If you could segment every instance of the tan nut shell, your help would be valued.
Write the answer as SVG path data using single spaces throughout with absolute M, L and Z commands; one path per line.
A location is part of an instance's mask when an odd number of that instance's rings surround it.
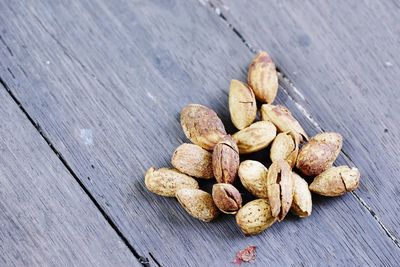
M 201 178 L 209 179 L 213 177 L 212 158 L 212 153 L 204 149 L 197 145 L 191 144 L 182 144 L 173 153 L 171 162 L 174 167 L 183 173 L 194 177 Z
M 212 159 L 213 169 L 214 175 L 218 183 L 233 183 L 236 177 L 240 162 L 238 148 L 235 142 L 230 135 L 226 135 L 215 147 L 212 155 Z
M 267 183 L 268 199 L 271 206 L 271 210 L 272 216 L 277 217 L 279 221 L 282 221 L 288 212 L 291 206 L 293 197 L 294 189 L 294 183 L 292 173 L 290 167 L 286 161 L 281 160 L 276 162 L 272 163 L 268 171 Z
M 215 205 L 212 198 L 211 194 L 208 193 L 199 189 L 191 189 L 185 188 L 177 191 L 176 193 L 176 197 L 181 205 L 190 215 L 196 218 L 205 222 L 209 222 L 218 216 L 218 209 Z
M 236 133 L 232 137 L 237 143 L 239 150 L 240 154 L 245 154 L 255 152 L 263 149 L 267 147 L 274 139 L 276 135 L 276 127 L 270 122 L 263 121 L 259 121 L 252 124 L 248 127 L 243 129 Z
M 297 174 L 293 172 L 292 174 L 294 178 L 294 192 L 292 204 L 291 209 L 292 212 L 300 217 L 306 217 L 311 215 L 312 209 L 312 200 L 311 193 L 308 187 L 308 183 L 302 178 Z
M 197 104 L 190 104 L 183 108 L 181 112 L 180 121 L 181 119 L 181 125 L 186 136 L 191 142 L 200 146 L 205 149 L 210 150 L 214 148 L 215 144 L 219 142 L 226 134 L 224 126 L 222 122 L 215 112 L 209 108 L 205 106 Z
M 195 179 L 182 173 L 177 170 L 168 168 L 161 168 L 157 170 L 153 167 L 152 167 L 147 170 L 145 177 L 145 184 L 147 189 L 152 192 L 159 195 L 169 197 L 174 197 L 178 189 L 185 188 L 190 188 L 195 189 L 199 188 L 198 183 Z
M 300 134 L 299 141 L 308 140 L 308 136 L 300 124 L 293 116 L 289 110 L 285 107 L 280 105 L 273 105 L 265 104 L 261 106 L 261 114 L 262 120 L 266 121 L 270 121 L 278 128 L 279 132 L 289 132 L 291 131 Z
M 277 95 L 278 87 L 278 78 L 276 68 L 274 63 L 269 55 L 264 51 L 260 51 L 253 60 L 249 67 L 248 76 L 248 83 L 254 92 L 255 95 L 258 100 L 264 103 L 272 103 Z
M 275 162 L 279 160 L 286 160 L 292 169 L 296 163 L 297 158 L 299 150 L 299 136 L 293 132 L 285 132 L 283 133 L 279 133 L 274 140 L 271 146 L 270 153 L 271 162 Z
M 229 107 L 231 119 L 236 128 L 240 130 L 248 126 L 255 120 L 257 112 L 257 108 L 256 101 L 253 91 L 243 83 L 237 80 L 232 80 L 230 84 L 229 99 Z
M 329 196 L 339 196 L 344 194 L 344 193 L 352 191 L 358 187 L 360 178 L 360 171 L 356 168 L 351 168 L 347 166 L 341 166 L 337 167 L 333 167 L 325 171 L 316 177 L 309 187 L 311 191 L 320 195 Z
M 332 166 L 333 163 L 336 159 L 340 152 L 342 145 L 342 137 L 340 134 L 332 132 L 327 132 L 318 134 L 312 138 L 311 138 L 309 142 L 303 146 L 299 152 L 297 160 L 296 167 L 304 174 L 308 176 L 314 176 L 318 175 Z
M 224 183 L 213 184 L 212 195 L 215 204 L 218 208 L 221 211 L 227 214 L 236 214 L 238 210 L 242 207 L 242 198 L 240 193 L 233 185 Z
M 261 163 L 257 161 L 251 160 L 246 160 L 241 163 L 239 167 L 238 173 L 241 182 L 244 187 L 248 191 L 254 196 L 258 198 L 263 198 L 268 199 L 267 188 L 267 181 L 268 169 Z
M 236 215 L 236 221 L 238 225 L 242 231 L 245 235 L 254 235 L 260 233 L 272 225 L 276 221 L 276 217 L 272 217 L 270 205 L 266 199 L 257 199 L 249 202 L 240 209 Z

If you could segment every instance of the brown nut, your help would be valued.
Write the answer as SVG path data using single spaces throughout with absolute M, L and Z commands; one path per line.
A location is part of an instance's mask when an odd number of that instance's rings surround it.
M 171 162 L 174 167 L 183 173 L 194 177 L 201 178 L 209 179 L 213 177 L 212 158 L 212 153 L 204 149 L 197 145 L 191 144 L 182 144 L 174 151 Z
M 255 152 L 263 149 L 267 147 L 274 139 L 276 135 L 276 127 L 270 122 L 263 121 L 259 121 L 252 124 L 248 127 L 243 129 L 236 133 L 232 137 L 237 143 L 239 150 L 240 154 L 245 154 Z
M 291 208 L 291 212 L 299 216 L 300 217 L 306 217 L 311 215 L 312 209 L 312 200 L 311 193 L 308 186 L 308 183 L 302 178 L 297 174 L 293 172 L 292 174 L 294 178 L 294 192 L 292 204 Z
M 257 199 L 249 202 L 240 209 L 236 215 L 236 221 L 238 225 L 242 231 L 245 235 L 254 235 L 260 233 L 272 225 L 276 221 L 276 217 L 272 217 L 270 205 L 266 199 Z
M 242 198 L 240 193 L 233 185 L 224 183 L 213 184 L 212 195 L 215 204 L 218 208 L 218 209 L 224 213 L 229 214 L 236 214 L 238 210 L 242 207 Z
M 215 112 L 209 108 L 202 105 L 196 104 L 190 104 L 183 108 L 181 112 L 180 121 L 181 119 L 181 125 L 186 136 L 191 142 L 198 145 L 207 150 L 212 150 L 217 143 L 226 135 L 226 131 L 222 122 Z
M 299 137 L 299 141 L 308 140 L 308 137 L 304 130 L 300 124 L 293 116 L 289 110 L 285 107 L 280 105 L 273 105 L 265 104 L 261 106 L 261 114 L 262 120 L 266 121 L 270 121 L 277 127 L 280 132 L 289 132 L 291 131 L 300 135 Z
M 258 100 L 264 103 L 272 103 L 277 95 L 278 87 L 278 78 L 276 68 L 274 63 L 269 55 L 264 51 L 262 51 L 256 55 L 249 67 L 248 76 L 248 83 L 254 92 L 255 95 Z
M 275 162 L 279 160 L 286 160 L 292 169 L 296 163 L 297 158 L 299 150 L 299 135 L 293 132 L 285 132 L 283 133 L 279 133 L 274 140 L 271 146 L 270 153 L 271 162 Z
M 296 167 L 305 175 L 310 176 L 315 176 L 330 168 L 335 160 L 339 154 L 342 146 L 342 137 L 340 134 L 332 132 L 327 132 L 318 134 L 312 138 L 300 150 L 297 159 Z
M 238 147 L 230 135 L 226 135 L 215 147 L 212 155 L 212 159 L 213 169 L 214 175 L 218 183 L 234 183 L 240 163 Z
M 215 205 L 212 198 L 211 194 L 208 193 L 199 189 L 191 189 L 185 188 L 177 191 L 176 193 L 176 197 L 179 202 L 186 211 L 192 216 L 196 218 L 205 222 L 209 222 L 218 216 L 218 209 Z
M 282 221 L 288 212 L 291 206 L 293 197 L 294 187 L 294 183 L 292 173 L 290 167 L 286 161 L 281 160 L 276 162 L 272 163 L 268 171 L 267 183 L 268 199 L 271 206 L 271 210 L 272 216 L 277 217 L 279 221 Z
M 257 161 L 251 160 L 246 160 L 241 163 L 239 167 L 238 173 L 241 182 L 244 187 L 248 191 L 254 196 L 258 198 L 263 198 L 268 199 L 267 188 L 267 181 L 268 169 L 261 163 Z
M 320 195 L 327 196 L 338 196 L 342 195 L 347 192 L 353 191 L 358 187 L 360 178 L 360 171 L 356 168 L 351 168 L 347 166 L 341 166 L 337 167 L 333 167 L 325 171 L 316 177 L 309 187 L 311 191 Z
M 147 189 L 152 192 L 159 195 L 169 197 L 174 197 L 178 189 L 185 188 L 190 188 L 195 189 L 199 188 L 198 183 L 195 179 L 182 173 L 177 170 L 168 168 L 161 168 L 157 170 L 153 167 L 152 167 L 147 170 L 145 177 L 145 184 Z
M 257 112 L 257 108 L 256 101 L 253 91 L 243 83 L 237 80 L 232 80 L 230 84 L 229 99 L 229 107 L 231 119 L 236 128 L 240 130 L 248 126 L 255 120 Z

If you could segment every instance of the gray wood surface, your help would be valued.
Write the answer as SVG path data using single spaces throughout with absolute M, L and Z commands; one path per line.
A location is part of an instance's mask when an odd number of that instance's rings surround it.
M 0 225 L 0 266 L 140 266 L 137 260 L 125 244 L 111 227 L 86 194 L 67 170 L 9 95 L 5 89 L 0 84 Z
M 214 8 L 226 18 L 254 50 L 263 48 L 268 50 L 282 71 L 296 87 L 287 91 L 312 117 L 319 129 L 338 131 L 345 137 L 343 150 L 347 157 L 342 157 L 339 163 L 350 161 L 361 169 L 362 179 L 360 189 L 356 191 L 357 196 L 386 231 L 399 246 L 400 230 L 400 206 L 397 200 L 400 192 L 400 185 L 398 181 L 400 174 L 400 143 L 398 142 L 400 130 L 400 59 L 399 46 L 400 42 L 399 1 L 375 1 L 371 0 L 351 1 L 342 0 L 336 1 L 253 1 L 241 0 L 235 1 L 213 0 Z
M 398 249 L 367 210 L 351 195 L 333 199 L 314 198 L 315 205 L 312 217 L 302 220 L 292 216 L 258 236 L 245 238 L 239 231 L 232 216 L 222 216 L 214 222 L 206 224 L 189 217 L 174 200 L 155 196 L 145 190 L 143 180 L 144 171 L 151 166 L 168 166 L 172 151 L 185 139 L 178 120 L 179 111 L 185 105 L 192 102 L 208 105 L 217 111 L 232 133 L 227 106 L 227 94 L 230 78 L 245 80 L 247 66 L 253 55 L 229 27 L 207 6 L 197 1 L 104 1 L 92 2 L 76 1 L 67 5 L 60 2 L 43 1 L 34 5 L 0 3 L 0 29 L 2 41 L 0 45 L 0 76 L 80 180 L 139 254 L 156 260 L 164 266 L 188 265 L 193 266 L 228 266 L 237 251 L 249 245 L 258 245 L 257 265 L 345 265 L 390 265 L 400 260 Z M 284 81 L 277 101 L 290 107 L 312 135 L 317 131 L 288 94 L 291 86 Z

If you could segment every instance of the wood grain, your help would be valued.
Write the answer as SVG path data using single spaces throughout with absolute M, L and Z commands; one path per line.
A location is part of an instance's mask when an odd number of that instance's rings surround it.
M 253 1 L 241 0 L 237 1 L 213 0 L 212 2 L 254 50 L 267 49 L 283 72 L 296 87 L 288 90 L 291 95 L 312 117 L 318 124 L 319 129 L 329 131 L 338 131 L 344 135 L 344 151 L 346 155 L 339 160 L 339 164 L 350 161 L 361 169 L 362 179 L 360 189 L 356 193 L 375 216 L 398 241 L 400 237 L 399 219 L 400 207 L 396 200 L 400 192 L 398 180 L 400 173 L 399 154 L 400 110 L 400 60 L 399 45 L 400 41 L 399 6 L 395 1 L 374 1 L 370 0 L 354 1 Z
M 0 135 L 0 266 L 139 266 L 139 263 L 78 184 L 8 94 L 0 84 L 0 112 L 1 116 Z
M 143 180 L 144 171 L 151 166 L 168 166 L 173 149 L 186 140 L 180 127 L 178 117 L 182 107 L 192 102 L 208 105 L 219 114 L 232 132 L 227 105 L 227 94 L 230 78 L 245 80 L 247 66 L 252 57 L 251 53 L 221 19 L 197 1 L 120 1 L 111 4 L 106 1 L 87 4 L 82 0 L 66 5 L 49 1 L 43 1 L 34 6 L 2 3 L 0 16 L 1 34 L 6 46 L 0 46 L 0 75 L 65 160 L 139 254 L 148 256 L 150 252 L 163 266 L 192 265 L 228 266 L 237 251 L 251 245 L 258 246 L 257 262 L 259 266 L 271 265 L 348 264 L 361 265 L 390 264 L 400 260 L 395 246 L 365 209 L 350 195 L 334 199 L 314 198 L 315 206 L 312 217 L 304 220 L 291 217 L 283 223 L 276 224 L 262 235 L 246 238 L 239 232 L 232 216 L 222 216 L 213 223 L 206 224 L 189 217 L 175 200 L 156 196 L 145 190 Z M 277 101 L 291 107 L 297 116 L 301 113 L 282 87 Z M 302 119 L 307 128 L 315 133 L 308 120 Z

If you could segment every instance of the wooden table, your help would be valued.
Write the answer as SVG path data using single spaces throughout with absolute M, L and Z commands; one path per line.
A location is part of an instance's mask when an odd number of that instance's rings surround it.
M 257 246 L 256 266 L 318 265 L 399 266 L 400 262 L 400 181 L 400 47 L 400 4 L 397 0 L 385 1 L 362 0 L 358 1 L 262 1 L 178 0 L 48 1 L 0 1 L 0 266 L 136 266 L 142 264 L 154 266 L 230 266 L 236 252 L 250 245 Z M 220 216 L 214 223 L 203 223 L 188 216 L 174 199 L 159 197 L 145 190 L 143 179 L 145 170 L 151 166 L 170 166 L 170 154 L 180 144 L 187 141 L 180 127 L 178 115 L 182 107 L 193 102 L 211 106 L 222 118 L 230 133 L 234 132 L 227 108 L 227 94 L 230 79 L 246 80 L 247 67 L 255 52 L 261 49 L 269 51 L 280 71 L 280 89 L 277 102 L 289 107 L 311 135 L 323 131 L 338 131 L 344 135 L 344 147 L 337 164 L 357 165 L 362 173 L 361 187 L 356 191 L 339 198 L 315 197 L 312 217 L 302 219 L 292 216 L 257 236 L 244 238 L 235 224 L 233 216 Z

